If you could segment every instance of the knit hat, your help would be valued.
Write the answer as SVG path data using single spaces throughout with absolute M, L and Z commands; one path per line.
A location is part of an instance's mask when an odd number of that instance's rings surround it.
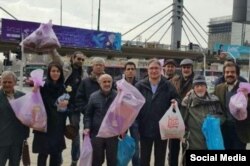
M 180 66 L 189 65 L 193 65 L 193 61 L 190 59 L 183 59 L 180 64 Z
M 204 76 L 202 75 L 196 75 L 193 80 L 193 85 L 201 84 L 205 84 L 206 86 L 206 81 Z
M 176 61 L 173 59 L 167 59 L 164 64 L 164 68 L 167 64 L 173 64 L 176 68 L 177 64 Z

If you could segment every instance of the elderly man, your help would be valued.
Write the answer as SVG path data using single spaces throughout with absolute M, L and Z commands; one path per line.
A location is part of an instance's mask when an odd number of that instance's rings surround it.
M 85 111 L 85 109 L 89 99 L 90 95 L 94 92 L 100 89 L 100 84 L 98 83 L 98 79 L 101 75 L 105 73 L 104 71 L 105 67 L 105 61 L 104 59 L 99 57 L 96 57 L 91 61 L 92 65 L 92 71 L 88 77 L 82 80 L 77 92 L 76 97 L 76 104 L 77 110 L 81 111 L 83 114 Z
M 30 129 L 25 126 L 16 118 L 15 114 L 10 105 L 9 102 L 10 101 L 16 98 L 20 97 L 24 95 L 24 93 L 15 90 L 14 87 L 16 84 L 17 79 L 15 74 L 11 71 L 4 71 L 2 74 L 2 87 L 0 91 L 0 146 L 0 165 L 2 166 L 6 165 L 7 160 L 9 160 L 9 165 L 12 166 L 19 166 L 21 157 L 23 140 L 24 141 L 29 135 L 29 130 Z
M 148 77 L 138 82 L 135 86 L 141 93 L 145 98 L 146 101 L 139 113 L 137 118 L 139 126 L 140 141 L 141 149 L 141 166 L 150 166 L 150 161 L 153 144 L 154 146 L 154 155 L 155 161 L 154 166 L 164 166 L 165 164 L 166 148 L 167 144 L 167 140 L 161 140 L 160 134 L 159 123 L 160 120 L 171 105 L 173 101 L 176 105 L 176 100 L 172 100 L 178 98 L 176 91 L 172 84 L 163 76 L 161 75 L 161 71 L 162 67 L 158 59 L 151 59 L 148 63 Z
M 95 166 L 101 166 L 105 159 L 105 155 L 107 159 L 107 165 L 110 166 L 115 166 L 117 165 L 116 158 L 117 154 L 118 138 L 117 136 L 108 138 L 104 138 L 96 137 L 98 133 L 100 127 L 109 107 L 115 98 L 116 97 L 116 93 L 112 88 L 112 78 L 109 74 L 104 74 L 99 77 L 98 82 L 100 85 L 100 90 L 97 91 L 91 94 L 89 100 L 85 113 L 84 120 L 84 134 L 90 134 L 93 150 L 93 160 L 92 165 Z

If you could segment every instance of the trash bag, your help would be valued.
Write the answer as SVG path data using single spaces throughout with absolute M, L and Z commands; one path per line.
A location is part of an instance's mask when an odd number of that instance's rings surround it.
M 17 118 L 25 125 L 38 131 L 45 132 L 47 131 L 47 116 L 43 101 L 39 90 L 36 92 L 30 92 L 23 96 L 14 100 L 10 100 L 10 104 Z M 39 69 L 38 69 L 31 72 L 31 77 L 34 82 L 35 85 L 42 86 L 44 85 L 44 81 L 42 80 L 43 76 L 43 70 Z
M 177 105 L 176 104 L 175 113 L 173 108 L 172 104 L 169 109 L 166 112 L 159 122 L 159 126 L 160 130 L 161 138 L 163 140 L 171 138 L 171 139 L 176 138 L 182 139 L 185 133 L 185 127 L 184 122 L 179 109 Z
M 117 159 L 117 166 L 128 166 L 129 161 L 131 160 L 135 152 L 135 140 L 131 137 L 126 134 L 126 135 L 123 139 L 119 140 L 118 144 Z
M 24 47 L 32 50 L 41 52 L 48 51 L 61 47 L 57 37 L 52 28 L 52 22 L 50 19 L 49 23 L 45 24 L 41 23 L 38 29 L 37 29 L 27 37 L 19 44 Z
M 84 138 L 83 142 L 81 147 L 80 160 L 79 166 L 92 166 L 93 151 L 91 141 L 89 135 L 85 135 Z
M 204 120 L 204 121 L 202 125 L 202 132 L 205 138 L 208 150 L 224 150 L 224 143 L 221 131 L 220 122 L 220 118 L 215 117 L 210 115 L 208 115 Z
M 118 91 L 117 95 L 112 103 L 109 108 L 102 122 L 101 126 L 97 135 L 97 137 L 107 138 L 120 135 L 121 134 L 125 133 L 126 130 L 132 125 L 136 118 L 141 108 L 145 102 L 145 98 L 142 95 L 134 86 L 130 84 L 124 79 L 117 81 L 117 87 Z
M 243 93 L 239 91 L 240 92 L 238 92 L 230 98 L 229 107 L 230 112 L 233 116 L 235 119 L 240 120 L 245 120 L 247 117 L 247 103 L 248 103 L 247 99 L 244 94 L 245 93 Z

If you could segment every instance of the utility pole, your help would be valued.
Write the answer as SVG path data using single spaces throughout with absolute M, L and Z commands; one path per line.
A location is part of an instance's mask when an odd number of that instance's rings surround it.
M 98 22 L 97 29 L 99 32 L 100 28 L 100 10 L 101 4 L 101 0 L 99 0 L 98 14 Z
M 171 43 L 171 49 L 179 49 L 181 46 L 181 40 L 182 28 L 183 6 L 183 0 L 173 0 L 173 9 L 172 26 Z
M 60 0 L 60 24 L 62 27 L 62 0 Z

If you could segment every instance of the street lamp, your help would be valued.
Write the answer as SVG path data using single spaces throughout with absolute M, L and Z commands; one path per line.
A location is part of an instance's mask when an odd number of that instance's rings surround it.
M 99 0 L 98 14 L 98 22 L 97 29 L 99 32 L 100 28 L 100 12 L 101 0 Z
M 62 0 L 60 0 L 60 24 L 62 27 Z

